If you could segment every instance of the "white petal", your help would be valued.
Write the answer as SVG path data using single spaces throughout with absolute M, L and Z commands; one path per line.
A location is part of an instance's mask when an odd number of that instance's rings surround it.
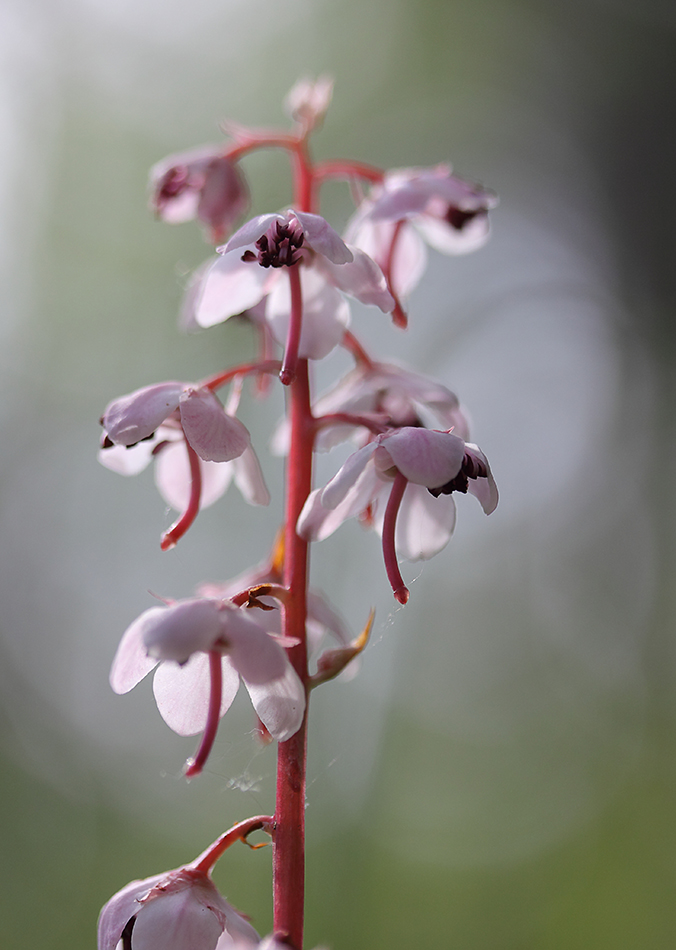
M 275 220 L 285 224 L 286 219 L 285 216 L 278 214 L 264 214 L 256 217 L 247 222 L 233 234 L 223 248 L 219 248 L 219 252 L 225 256 L 235 250 L 240 250 L 245 247 L 255 244 L 258 239 L 265 233 Z
M 350 322 L 349 304 L 337 290 L 315 268 L 300 266 L 303 313 L 299 352 L 300 358 L 321 359 L 329 354 L 342 340 L 344 331 Z M 288 279 L 280 279 L 274 286 L 268 299 L 266 316 L 272 335 L 279 344 L 285 345 L 288 334 L 291 307 L 290 284 Z
M 193 598 L 181 601 L 166 607 L 154 607 L 144 612 L 135 622 L 142 626 L 142 641 L 147 653 L 161 660 L 172 660 L 181 663 L 186 662 L 193 653 L 213 649 L 219 637 L 221 629 L 221 615 L 218 601 L 204 598 Z
M 151 435 L 178 406 L 179 398 L 186 384 L 180 382 L 170 381 L 145 387 L 117 399 L 110 403 L 104 412 L 102 424 L 111 441 L 126 446 L 131 446 Z
M 387 469 L 389 457 L 400 472 L 411 482 L 433 488 L 442 486 L 455 477 L 460 470 L 465 452 L 465 441 L 455 434 L 414 427 L 405 427 L 390 435 L 380 436 L 381 444 L 376 455 L 376 467 Z
M 233 460 L 232 465 L 234 474 L 235 484 L 247 502 L 252 505 L 267 506 L 271 500 L 257 456 L 253 447 L 249 446 L 238 459 Z
M 353 257 L 352 252 L 338 234 L 322 216 L 304 212 L 292 211 L 300 223 L 303 230 L 305 239 L 311 248 L 332 262 L 337 265 L 343 265 L 352 261 Z
M 118 694 L 123 694 L 129 691 L 149 673 L 157 664 L 157 659 L 148 656 L 142 639 L 144 630 L 143 614 L 126 629 L 117 649 L 110 672 L 110 684 L 114 692 Z M 162 610 L 160 607 L 151 609 Z
M 373 305 L 388 313 L 394 309 L 395 302 L 389 291 L 383 274 L 379 266 L 363 251 L 354 246 L 352 250 L 354 258 L 352 262 L 341 266 L 337 266 L 326 260 L 317 262 L 317 267 L 325 272 L 332 283 L 345 293 L 356 298 L 366 305 Z
M 285 652 L 268 633 L 241 608 L 227 608 L 220 611 L 222 632 L 221 637 L 222 648 L 226 650 L 232 664 L 239 674 L 250 684 L 262 685 L 281 678 L 285 675 L 289 661 Z
M 220 915 L 194 897 L 190 889 L 184 889 L 174 893 L 168 893 L 150 900 L 142 906 L 136 917 L 133 933 L 133 950 L 185 950 L 198 947 L 202 950 L 214 950 L 223 929 Z
M 453 495 L 442 495 L 437 498 L 431 495 L 425 487 L 409 483 L 398 514 L 395 535 L 395 548 L 400 555 L 411 560 L 426 560 L 440 552 L 446 545 L 452 536 L 456 519 L 456 510 Z M 378 513 L 378 528 L 382 531 L 383 506 L 382 511 Z
M 107 448 L 100 448 L 98 455 L 98 460 L 102 465 L 110 470 L 122 475 L 131 476 L 138 474 L 146 468 L 151 461 L 153 448 L 157 443 L 157 439 L 141 441 L 133 446 L 114 445 Z
M 244 680 L 246 686 L 257 714 L 272 736 L 278 741 L 286 741 L 298 731 L 302 722 L 305 709 L 305 693 L 302 683 L 290 664 L 283 678 L 261 686 L 254 685 Z
M 416 227 L 428 244 L 440 252 L 449 255 L 457 255 L 469 253 L 482 247 L 488 239 L 490 233 L 489 218 L 486 213 L 480 213 L 465 223 L 461 229 L 456 229 L 446 222 L 428 215 L 422 215 L 414 221 Z
M 202 327 L 210 327 L 244 311 L 259 303 L 265 294 L 265 285 L 268 278 L 266 270 L 256 263 L 242 261 L 240 250 L 234 250 L 216 260 L 203 279 L 201 290 L 193 310 L 195 322 Z
M 181 512 L 186 510 L 190 498 L 191 484 L 190 468 L 185 443 L 177 442 L 163 448 L 156 458 L 155 471 L 155 483 L 164 501 L 175 510 Z M 232 463 L 205 462 L 200 459 L 200 468 L 202 475 L 202 485 L 201 508 L 206 508 L 222 496 L 227 489 L 233 476 Z
M 321 501 L 325 508 L 335 508 L 345 498 L 347 494 L 356 484 L 378 446 L 378 442 L 372 442 L 351 454 L 338 472 L 329 482 L 321 494 Z
M 247 428 L 235 417 L 227 414 L 219 400 L 212 392 L 202 389 L 189 389 L 182 393 L 180 400 L 181 423 L 187 440 L 200 458 L 206 461 L 226 462 L 238 457 L 250 446 L 250 438 Z
M 206 725 L 211 687 L 208 654 L 197 653 L 183 666 L 169 662 L 161 664 L 154 677 L 153 690 L 159 711 L 166 724 L 179 735 L 186 736 L 194 735 L 203 731 Z M 220 713 L 221 717 L 226 713 L 233 701 L 239 686 L 239 677 L 227 657 L 222 657 L 223 678 L 222 695 Z

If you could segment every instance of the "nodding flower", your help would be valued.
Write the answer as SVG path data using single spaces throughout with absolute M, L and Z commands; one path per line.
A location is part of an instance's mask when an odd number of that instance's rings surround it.
M 298 359 L 322 359 L 339 344 L 350 321 L 350 310 L 343 293 L 388 312 L 395 306 L 379 266 L 360 249 L 348 246 L 321 216 L 291 209 L 283 214 L 266 214 L 253 219 L 237 231 L 219 252 L 221 256 L 202 277 L 199 287 L 190 289 L 190 324 L 209 327 L 249 310 L 265 300 L 265 320 L 274 339 L 283 346 L 291 364 Z
M 189 383 L 171 381 L 145 387 L 115 400 L 107 407 L 101 420 L 105 432 L 98 460 L 106 467 L 123 475 L 137 475 L 155 458 L 155 482 L 164 501 L 183 514 L 164 535 L 161 544 L 164 550 L 172 548 L 192 524 L 199 510 L 215 502 L 226 490 L 233 478 L 249 504 L 268 505 L 270 497 L 247 429 L 235 416 L 227 412 L 218 399 L 211 391 Z
M 223 154 L 223 146 L 203 146 L 191 150 L 171 155 L 154 165 L 150 172 L 150 205 L 159 218 L 169 223 L 182 223 L 196 218 L 208 231 L 211 242 L 217 244 L 225 239 L 249 205 L 250 197 L 246 182 L 236 163 Z
M 101 910 L 98 923 L 98 950 L 115 950 L 121 944 L 122 950 L 178 950 L 216 950 L 217 946 L 223 948 L 232 940 L 231 947 L 259 947 L 259 936 L 253 927 L 221 895 L 205 871 L 189 866 L 141 880 L 132 881 L 110 899 Z
M 426 560 L 443 549 L 453 534 L 456 516 L 453 492 L 470 493 L 476 496 L 486 514 L 490 514 L 498 504 L 498 491 L 485 455 L 476 445 L 466 442 L 455 433 L 415 427 L 404 427 L 381 434 L 350 456 L 335 476 L 325 487 L 310 493 L 299 518 L 297 528 L 300 535 L 310 540 L 321 540 L 329 536 L 348 518 L 358 517 L 382 536 L 385 567 L 396 598 L 404 604 L 408 599 L 408 591 L 402 580 L 397 561 L 397 553 L 412 560 Z
M 194 775 L 200 771 L 213 744 L 219 720 L 229 709 L 238 690 L 241 677 L 249 693 L 256 712 L 272 736 L 279 741 L 287 740 L 300 728 L 305 708 L 305 691 L 282 646 L 255 621 L 247 610 L 215 598 L 193 598 L 147 609 L 125 630 L 112 665 L 109 682 L 118 695 L 128 692 L 156 667 L 153 689 L 158 708 L 166 723 L 180 735 L 193 735 L 204 731 L 204 739 L 196 758 L 189 763 L 187 774 Z

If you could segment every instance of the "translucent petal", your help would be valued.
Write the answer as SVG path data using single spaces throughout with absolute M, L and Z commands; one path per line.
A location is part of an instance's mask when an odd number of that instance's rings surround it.
M 209 658 L 207 654 L 197 653 L 183 666 L 168 662 L 161 664 L 153 678 L 153 690 L 159 711 L 166 724 L 179 735 L 186 736 L 194 735 L 203 731 L 207 720 L 210 692 Z M 239 677 L 226 656 L 222 658 L 223 677 L 222 695 L 220 715 L 224 715 L 232 703 L 239 687 Z
M 302 683 L 290 664 L 284 677 L 261 686 L 244 681 L 257 714 L 272 736 L 278 741 L 286 741 L 298 731 L 302 722 L 305 709 L 305 693 Z

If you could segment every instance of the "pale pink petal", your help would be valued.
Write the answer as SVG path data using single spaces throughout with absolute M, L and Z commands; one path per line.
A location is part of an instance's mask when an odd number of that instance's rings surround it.
M 153 438 L 152 440 L 145 440 L 133 446 L 115 445 L 100 449 L 97 457 L 99 462 L 105 467 L 112 471 L 125 476 L 137 475 L 147 467 L 151 460 L 153 448 L 157 443 L 157 439 Z
M 482 247 L 486 242 L 490 234 L 489 218 L 487 214 L 477 214 L 459 229 L 452 227 L 446 222 L 427 215 L 415 220 L 415 226 L 420 233 L 430 246 L 442 253 L 449 255 L 457 255 L 469 253 Z
M 252 505 L 267 506 L 271 500 L 257 456 L 253 447 L 249 446 L 240 456 L 231 463 L 233 468 L 235 484 L 247 502 Z
M 353 260 L 353 253 L 338 234 L 323 217 L 306 212 L 290 211 L 299 221 L 303 230 L 305 241 L 310 247 L 336 265 L 345 265 Z
M 413 427 L 405 427 L 391 434 L 379 437 L 380 445 L 376 453 L 376 466 L 382 471 L 387 471 L 390 461 L 409 481 L 432 488 L 442 486 L 455 477 L 460 470 L 465 452 L 465 442 L 455 434 Z
M 121 445 L 130 446 L 150 436 L 178 406 L 179 398 L 186 384 L 174 381 L 170 381 L 145 387 L 117 399 L 110 403 L 104 413 L 102 420 L 103 427 L 111 441 Z
M 379 266 L 363 251 L 356 247 L 352 247 L 353 258 L 352 262 L 338 266 L 327 260 L 317 262 L 317 268 L 323 270 L 332 283 L 345 293 L 354 297 L 366 305 L 373 305 L 388 313 L 394 309 L 395 301 L 388 289 L 384 276 Z
M 167 607 L 153 607 L 143 613 L 136 621 L 142 628 L 142 641 L 147 653 L 159 660 L 174 660 L 180 663 L 185 663 L 194 652 L 213 650 L 221 631 L 221 613 L 217 601 L 201 598 L 194 598 L 174 603 Z
M 347 493 L 341 502 L 331 509 L 324 507 L 321 500 L 322 492 L 319 490 L 310 494 L 301 513 L 297 526 L 298 535 L 310 540 L 321 541 L 328 537 L 345 521 L 358 515 L 374 502 L 382 491 L 389 491 L 391 483 L 382 481 L 374 466 L 367 466 L 351 489 Z
M 321 359 L 327 355 L 339 344 L 350 321 L 349 305 L 339 292 L 315 269 L 302 266 L 300 271 L 303 308 L 303 315 L 299 351 L 300 358 Z M 291 305 L 290 284 L 287 279 L 281 279 L 275 285 L 269 296 L 266 317 L 273 336 L 282 346 L 287 342 Z
M 178 442 L 164 447 L 156 458 L 155 469 L 155 483 L 164 501 L 176 511 L 185 511 L 189 502 L 191 487 L 190 470 L 185 443 Z M 205 508 L 214 503 L 227 490 L 233 475 L 232 463 L 204 462 L 200 460 L 200 468 L 202 475 L 202 493 L 199 507 Z
M 139 912 L 141 906 L 138 901 L 146 895 L 151 890 L 153 886 L 167 878 L 168 874 L 164 873 L 141 880 L 132 881 L 113 896 L 103 907 L 99 917 L 97 950 L 115 950 L 123 931 L 129 920 Z
M 493 512 L 497 506 L 499 498 L 498 489 L 485 454 L 474 444 L 468 443 L 466 446 L 467 453 L 480 460 L 486 468 L 487 472 L 487 477 L 468 480 L 468 491 L 478 499 L 485 513 L 489 514 Z
M 158 660 L 148 655 L 143 640 L 145 625 L 143 614 L 126 629 L 117 649 L 110 672 L 110 684 L 114 692 L 118 694 L 123 694 L 129 691 L 139 683 L 157 664 Z M 161 612 L 161 607 L 151 608 Z
M 224 321 L 253 307 L 260 302 L 266 292 L 265 287 L 268 276 L 266 270 L 254 262 L 242 261 L 240 252 L 236 250 L 218 258 L 207 272 L 202 281 L 201 290 L 194 305 L 194 320 L 202 328 L 210 327 Z
M 366 215 L 361 222 L 356 221 L 352 235 L 345 238 L 350 243 L 360 248 L 383 268 L 389 265 L 389 277 L 395 292 L 401 298 L 407 298 L 411 292 L 419 282 L 427 266 L 427 253 L 425 243 L 415 229 L 409 226 L 400 228 L 392 255 L 391 248 L 397 222 L 387 221 L 373 221 Z
M 285 652 L 265 631 L 259 624 L 249 617 L 243 608 L 225 608 L 220 611 L 221 627 L 220 648 L 226 650 L 233 666 L 247 682 L 260 685 L 284 676 L 289 662 Z
M 202 950 L 214 950 L 223 931 L 224 917 L 220 908 L 207 906 L 203 901 L 197 899 L 192 888 L 184 888 L 174 892 L 170 892 L 149 900 L 141 908 L 135 920 L 133 934 L 133 950 L 186 950 L 193 947 Z
M 243 680 L 249 693 L 256 712 L 274 739 L 281 742 L 291 738 L 298 730 L 302 722 L 305 709 L 305 691 L 298 676 L 289 663 L 284 677 L 263 685 L 255 685 Z
M 226 462 L 238 457 L 250 446 L 250 437 L 247 429 L 236 417 L 228 415 L 217 397 L 210 391 L 203 389 L 188 389 L 181 394 L 180 403 L 181 424 L 187 440 L 200 458 L 206 461 Z
M 231 941 L 231 950 L 247 950 L 248 947 L 257 947 L 260 938 L 257 932 L 250 923 L 231 906 L 229 904 L 226 913 L 225 924 L 226 930 L 219 940 L 216 950 L 227 950 L 227 945 L 224 941 L 225 938 L 229 937 Z
M 285 224 L 287 218 L 281 214 L 271 213 L 257 216 L 247 222 L 233 234 L 225 245 L 217 250 L 226 257 L 232 252 L 255 244 L 258 239 L 265 233 L 275 220 Z M 260 271 L 264 269 L 259 267 Z
M 322 76 L 314 81 L 306 77 L 298 81 L 291 89 L 284 100 L 284 108 L 287 114 L 302 125 L 305 130 L 312 130 L 320 126 L 331 101 L 333 90 L 333 78 Z
M 424 486 L 408 483 L 398 515 L 395 533 L 395 548 L 402 557 L 412 560 L 426 560 L 440 552 L 450 540 L 455 526 L 456 510 L 453 495 L 442 495 L 436 498 L 430 494 Z M 375 528 L 381 533 L 385 506 L 378 510 Z
M 157 670 L 153 679 L 153 690 L 159 711 L 166 724 L 179 735 L 186 736 L 198 734 L 204 730 L 207 719 L 211 685 L 208 654 L 197 653 L 182 667 L 174 663 L 162 663 Z M 232 666 L 228 657 L 223 657 L 222 664 L 223 675 L 222 696 L 220 711 L 221 718 L 230 707 L 239 687 L 239 676 Z
M 355 485 L 367 466 L 373 454 L 378 446 L 377 442 L 371 442 L 348 457 L 346 461 L 336 475 L 330 480 L 321 493 L 321 502 L 325 508 L 335 508 Z

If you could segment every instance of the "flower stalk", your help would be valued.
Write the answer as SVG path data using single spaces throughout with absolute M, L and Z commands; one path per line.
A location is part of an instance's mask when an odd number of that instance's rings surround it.
M 398 328 L 408 327 L 405 299 L 423 272 L 425 242 L 447 254 L 475 248 L 486 239 L 493 194 L 452 174 L 449 166 L 388 172 L 352 159 L 313 162 L 308 140 L 321 126 L 332 96 L 330 79 L 301 80 L 288 95 L 285 106 L 294 124 L 290 133 L 225 126 L 233 141 L 229 146 L 205 146 L 167 158 L 151 171 L 151 206 L 159 218 L 174 223 L 195 217 L 218 247 L 218 256 L 194 273 L 182 309 L 182 327 L 203 330 L 234 317 L 247 320 L 258 338 L 260 357 L 221 370 L 197 383 L 170 381 L 149 385 L 112 401 L 103 414 L 102 464 L 124 475 L 136 475 L 153 460 L 158 491 L 179 516 L 160 541 L 168 552 L 184 537 L 200 512 L 219 499 L 233 480 L 248 503 L 263 506 L 271 501 L 249 431 L 238 417 L 242 390 L 248 378 L 257 397 L 268 396 L 278 375 L 287 413 L 274 438 L 276 452 L 286 455 L 282 525 L 267 559 L 227 582 L 200 585 L 195 596 L 149 608 L 127 627 L 115 656 L 109 680 L 115 693 L 125 694 L 150 673 L 159 712 L 178 735 L 201 735 L 195 756 L 185 764 L 186 778 L 200 775 L 215 747 L 220 722 L 242 683 L 253 703 L 261 737 L 278 743 L 274 815 L 252 817 L 233 825 L 188 866 L 127 885 L 102 909 L 98 950 L 167 950 L 225 950 L 226 945 L 303 950 L 308 702 L 311 690 L 353 672 L 373 628 L 374 611 L 356 639 L 323 593 L 310 586 L 310 548 L 352 517 L 381 534 L 385 572 L 396 601 L 404 606 L 410 597 L 398 559 L 424 560 L 440 552 L 456 526 L 454 494 L 474 494 L 487 515 L 497 506 L 497 490 L 486 455 L 469 440 L 469 424 L 457 397 L 445 386 L 402 366 L 370 356 L 351 324 L 350 297 L 390 315 Z M 209 878 L 214 865 L 231 845 L 258 830 L 272 838 L 273 936 L 260 940 L 250 923 L 223 899 Z M 292 205 L 285 211 L 260 215 L 234 230 L 250 199 L 240 161 L 262 147 L 287 151 L 293 180 Z M 343 238 L 317 213 L 321 187 L 328 180 L 347 180 L 357 206 Z M 340 346 L 354 359 L 354 368 L 326 394 L 313 396 L 313 364 Z M 357 447 L 323 489 L 313 489 L 313 455 L 349 439 Z M 222 404 L 216 392 L 228 385 L 231 391 Z M 332 649 L 323 649 L 324 635 L 336 641 Z

